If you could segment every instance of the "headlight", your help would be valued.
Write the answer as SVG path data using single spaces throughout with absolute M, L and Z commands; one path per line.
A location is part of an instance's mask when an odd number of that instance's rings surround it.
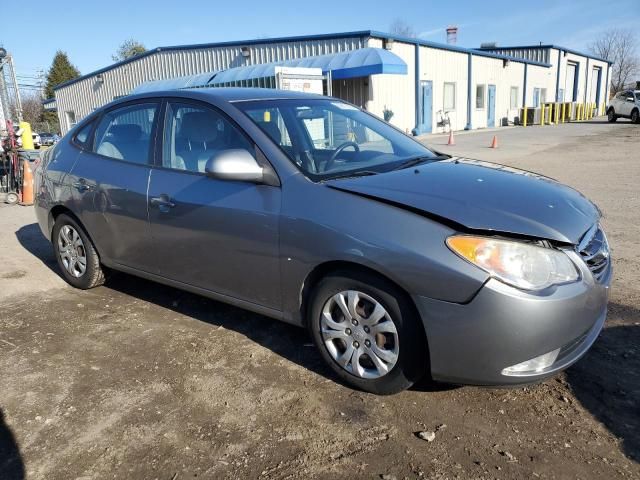
M 494 239 L 489 237 L 480 237 L 461 235 L 448 237 L 446 243 L 450 249 L 463 258 L 489 273 L 493 277 L 518 288 L 529 290 L 540 290 L 553 285 L 575 281 L 579 278 L 578 271 L 569 257 L 562 251 L 541 247 L 520 242 Z

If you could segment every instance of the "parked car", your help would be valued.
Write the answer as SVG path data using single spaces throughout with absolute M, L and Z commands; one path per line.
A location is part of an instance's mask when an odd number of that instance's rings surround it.
M 106 268 L 119 270 L 223 301 L 308 329 L 323 359 L 344 382 L 370 392 L 387 395 L 407 388 L 426 374 L 437 380 L 464 384 L 505 385 L 538 381 L 572 365 L 590 348 L 604 325 L 612 266 L 597 207 L 575 190 L 543 176 L 495 164 L 438 154 L 369 113 L 335 98 L 273 90 L 223 88 L 148 93 L 123 98 L 91 114 L 44 155 L 43 166 L 36 171 L 36 214 L 44 235 L 51 240 L 62 275 L 72 285 L 85 290 L 104 283 Z
M 634 123 L 640 123 L 640 90 L 626 90 L 619 92 L 612 98 L 607 106 L 607 114 L 609 122 L 615 122 L 619 117 L 629 118 Z
M 56 134 L 54 134 L 46 132 L 41 132 L 43 133 L 40 133 L 41 144 L 45 146 L 51 146 L 55 144 L 61 138 Z
M 37 133 L 32 133 L 32 137 L 35 150 L 36 149 L 40 149 L 42 144 L 40 135 Z

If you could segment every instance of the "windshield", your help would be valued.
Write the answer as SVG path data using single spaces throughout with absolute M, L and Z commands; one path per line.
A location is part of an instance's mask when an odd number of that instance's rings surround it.
M 368 175 L 388 171 L 401 166 L 409 161 L 436 158 L 435 154 L 416 141 L 399 132 L 384 122 L 347 103 L 332 99 L 283 99 L 259 101 L 238 102 L 234 105 L 245 112 L 285 153 L 294 164 L 308 177 L 315 181 L 351 175 Z
M 636 101 L 640 101 L 640 92 L 636 92 L 635 95 Z

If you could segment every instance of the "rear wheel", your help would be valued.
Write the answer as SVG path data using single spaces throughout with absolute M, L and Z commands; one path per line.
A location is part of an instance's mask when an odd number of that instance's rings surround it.
M 428 352 L 424 332 L 419 319 L 405 295 L 389 282 L 374 275 L 359 273 L 344 272 L 330 275 L 321 280 L 314 290 L 309 313 L 308 325 L 314 341 L 324 360 L 343 381 L 361 390 L 383 395 L 397 393 L 410 387 L 424 375 L 427 367 Z
M 632 123 L 640 123 L 640 115 L 638 109 L 634 109 L 631 114 L 631 119 Z
M 66 281 L 76 288 L 87 289 L 103 284 L 105 279 L 98 255 L 90 239 L 79 223 L 73 218 L 65 214 L 57 216 L 52 235 L 52 241 L 58 264 Z
M 617 116 L 613 108 L 610 108 L 607 113 L 607 116 L 608 122 L 612 123 L 616 121 L 617 120 Z

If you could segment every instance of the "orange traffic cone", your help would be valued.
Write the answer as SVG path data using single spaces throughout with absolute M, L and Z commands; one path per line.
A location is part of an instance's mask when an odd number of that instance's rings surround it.
M 455 145 L 455 139 L 454 141 L 453 131 L 451 130 L 450 132 L 448 141 L 447 145 Z
M 491 143 L 490 148 L 498 148 L 498 142 L 497 137 L 495 134 Z
M 19 204 L 24 206 L 33 205 L 34 201 L 34 181 L 31 166 L 29 160 L 25 159 L 23 163 L 22 196 Z

